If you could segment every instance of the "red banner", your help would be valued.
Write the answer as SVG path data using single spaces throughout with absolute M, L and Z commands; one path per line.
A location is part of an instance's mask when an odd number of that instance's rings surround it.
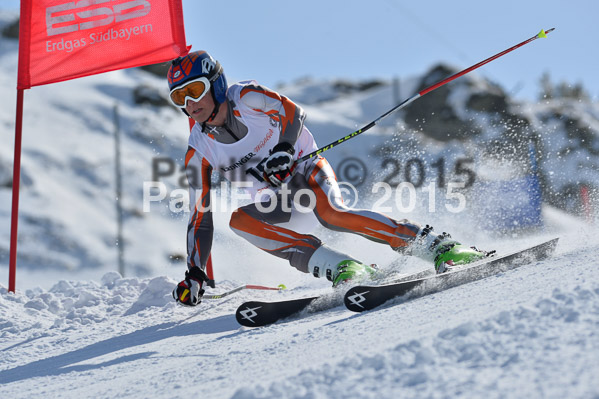
M 18 90 L 115 70 L 169 61 L 188 52 L 185 37 L 181 0 L 22 0 L 21 9 L 19 55 Z

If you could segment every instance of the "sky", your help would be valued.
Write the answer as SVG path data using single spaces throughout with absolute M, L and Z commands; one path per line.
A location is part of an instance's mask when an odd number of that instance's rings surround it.
M 599 50 L 593 32 L 599 12 L 599 2 L 592 0 L 565 1 L 561 0 L 526 1 L 518 0 L 487 1 L 473 0 L 456 1 L 354 0 L 306 0 L 291 3 L 272 0 L 262 0 L 249 2 L 220 0 L 209 2 L 194 0 L 183 0 L 187 39 L 194 49 L 205 49 L 221 62 L 228 76 L 237 80 L 252 78 L 272 87 L 304 77 L 325 78 L 341 77 L 350 79 L 395 78 L 403 79 L 422 74 L 437 62 L 445 62 L 463 69 L 527 39 L 543 29 L 557 28 L 546 40 L 537 40 L 482 67 L 476 72 L 500 84 L 508 92 L 531 99 L 538 98 L 540 74 L 547 71 L 554 81 L 583 82 L 595 99 L 599 99 L 599 77 L 596 72 Z
M 538 1 L 506 0 L 495 2 L 475 0 L 450 1 L 360 0 L 303 0 L 299 2 L 285 2 L 274 0 L 237 1 L 223 0 L 216 1 L 182 0 L 187 41 L 196 50 L 206 50 L 222 63 L 230 83 L 251 78 L 272 88 L 304 78 L 340 78 L 358 80 L 377 78 L 402 80 L 423 74 L 436 63 L 445 62 L 460 69 L 464 69 L 529 38 L 543 29 L 557 28 L 547 39 L 537 40 L 478 69 L 476 73 L 492 80 L 514 96 L 534 100 L 538 98 L 540 77 L 546 71 L 554 82 L 583 83 L 594 100 L 599 100 L 599 77 L 595 71 L 599 57 L 593 32 L 599 12 L 599 2 L 592 0 L 548 0 Z M 18 9 L 19 0 L 0 0 L 0 10 Z

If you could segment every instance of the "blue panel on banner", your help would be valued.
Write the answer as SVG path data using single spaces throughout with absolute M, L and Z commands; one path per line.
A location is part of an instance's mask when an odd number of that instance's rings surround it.
M 482 228 L 496 231 L 535 227 L 542 226 L 541 207 L 541 192 L 538 180 L 533 174 L 522 178 L 506 181 L 490 181 L 477 183 L 478 210 L 481 217 L 480 223 Z

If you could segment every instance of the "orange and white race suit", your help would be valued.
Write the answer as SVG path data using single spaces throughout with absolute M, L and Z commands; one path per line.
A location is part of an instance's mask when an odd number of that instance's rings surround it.
M 409 246 L 421 229 L 421 225 L 405 220 L 397 220 L 372 210 L 351 209 L 344 205 L 342 195 L 333 170 L 325 158 L 317 156 L 298 165 L 291 180 L 281 188 L 270 187 L 262 178 L 262 163 L 276 144 L 285 141 L 294 145 L 296 159 L 317 149 L 313 136 L 304 125 L 305 113 L 299 106 L 287 98 L 253 81 L 248 81 L 232 85 L 227 92 L 227 119 L 222 127 L 211 127 L 196 123 L 191 132 L 185 161 L 190 193 L 190 216 L 187 233 L 188 253 L 188 267 L 197 266 L 205 268 L 211 248 L 214 228 L 210 201 L 211 175 L 215 170 L 224 178 L 245 188 L 254 202 L 234 210 L 229 226 L 237 234 L 262 250 L 289 261 L 292 266 L 303 272 L 309 272 L 308 262 L 314 252 L 323 245 L 321 240 L 308 232 L 319 223 L 332 230 L 358 234 L 376 242 L 387 244 L 397 251 Z

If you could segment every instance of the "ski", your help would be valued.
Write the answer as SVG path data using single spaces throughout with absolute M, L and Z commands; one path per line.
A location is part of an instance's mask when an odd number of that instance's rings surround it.
M 355 286 L 348 290 L 344 297 L 345 306 L 351 311 L 360 312 L 375 308 L 394 298 L 405 296 L 410 299 L 419 297 L 478 280 L 528 264 L 548 258 L 555 250 L 559 238 L 555 238 L 538 245 L 504 255 L 492 257 L 469 264 L 451 268 L 445 273 L 417 279 L 380 285 L 363 285 Z
M 331 292 L 321 295 L 304 298 L 284 300 L 271 302 L 251 301 L 241 304 L 236 311 L 235 317 L 240 325 L 248 327 L 260 327 L 272 324 L 282 319 L 297 315 L 310 307 L 309 312 L 317 312 L 332 308 L 341 305 L 342 299 L 339 292 Z M 432 271 L 426 270 L 397 277 L 393 280 L 394 282 L 418 279 L 430 275 Z M 384 272 L 380 275 L 383 278 L 387 277 Z
M 237 320 L 240 325 L 248 327 L 259 327 L 271 324 L 300 312 L 310 305 L 315 300 L 320 297 L 316 296 L 305 298 L 270 302 L 252 301 L 246 302 L 239 306 L 235 315 Z
M 470 264 L 455 268 L 441 275 L 431 275 L 430 269 L 403 276 L 381 285 L 361 286 L 352 287 L 345 295 L 344 303 L 350 310 L 359 311 L 369 310 L 395 297 L 404 295 L 429 282 L 435 282 L 427 292 L 420 292 L 423 295 L 476 280 L 538 260 L 548 257 L 554 250 L 558 240 L 557 238 L 536 246 L 502 256 L 494 257 Z M 236 311 L 235 316 L 240 325 L 248 327 L 260 327 L 275 323 L 280 320 L 294 316 L 307 309 L 310 305 L 324 302 L 312 310 L 316 311 L 328 309 L 337 305 L 336 301 L 326 299 L 332 294 L 325 294 L 318 296 L 269 302 L 257 301 L 249 301 L 240 305 Z

